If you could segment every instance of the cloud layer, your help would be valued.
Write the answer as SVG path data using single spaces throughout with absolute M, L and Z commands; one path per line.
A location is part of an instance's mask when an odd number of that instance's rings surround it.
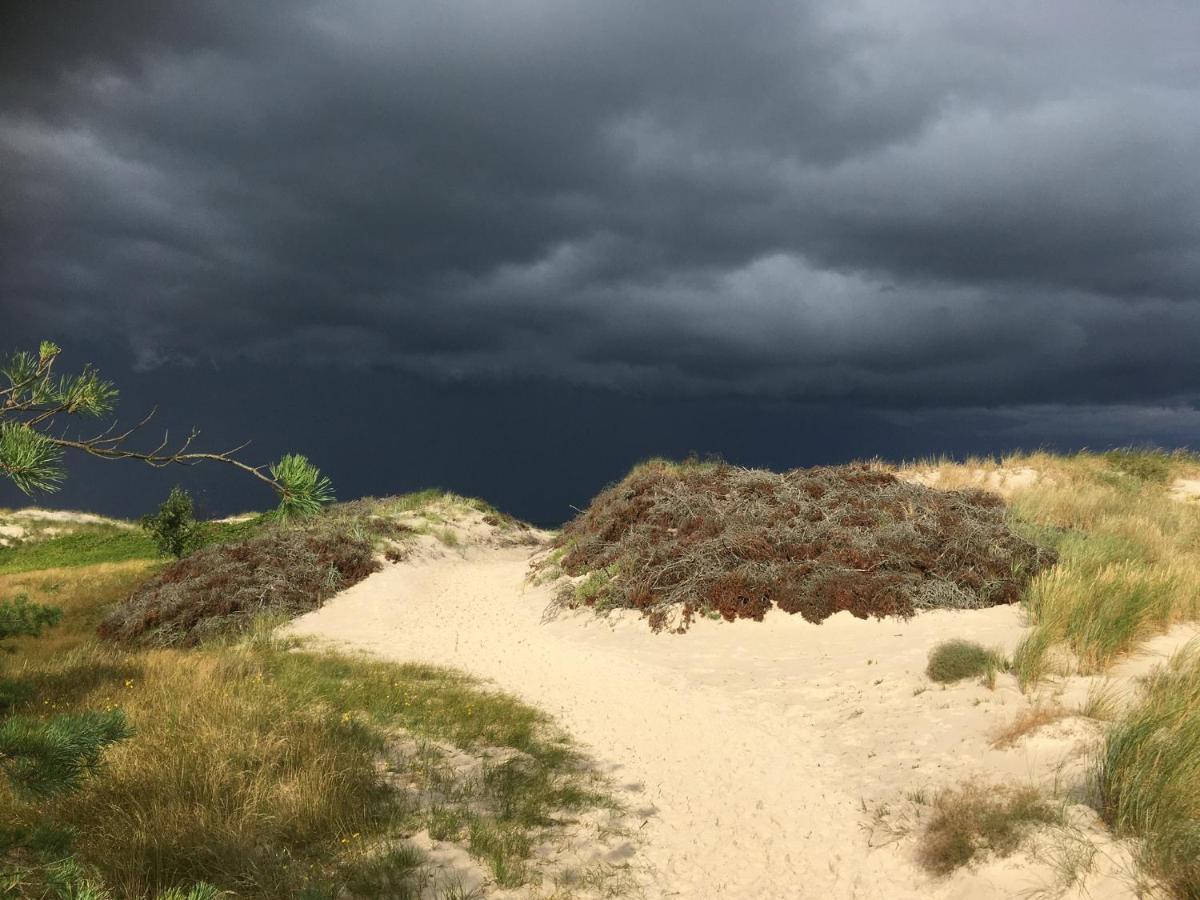
M 0 33 L 0 305 L 25 331 L 122 344 L 141 366 L 237 358 L 341 365 L 386 364 L 441 378 L 537 377 L 651 393 L 766 396 L 878 408 L 1175 408 L 1200 396 L 1200 52 L 1200 11 L 1186 4 L 864 1 L 846 4 L 689 2 L 354 2 L 169 4 L 118 0 L 82 11 L 63 3 L 27 4 Z

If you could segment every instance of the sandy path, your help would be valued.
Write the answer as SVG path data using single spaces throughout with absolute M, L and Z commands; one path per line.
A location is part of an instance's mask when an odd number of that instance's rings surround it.
M 1011 649 L 1022 632 L 1016 609 L 929 613 L 908 621 L 861 622 L 843 614 L 817 626 L 777 613 L 762 623 L 699 623 L 685 636 L 653 635 L 641 621 L 607 622 L 576 614 L 543 623 L 549 589 L 526 586 L 527 549 L 474 550 L 469 557 L 391 566 L 291 625 L 293 631 L 393 659 L 449 665 L 489 679 L 554 715 L 608 771 L 644 822 L 638 877 L 647 897 L 720 898 L 876 897 L 1009 897 L 1046 885 L 1047 870 L 1015 858 L 933 882 L 913 864 L 910 844 L 884 844 L 871 827 L 871 809 L 900 800 L 907 790 L 938 787 L 980 774 L 992 779 L 1041 779 L 1075 754 L 1073 736 L 1025 740 L 1016 750 L 992 750 L 988 734 L 1028 704 L 1011 685 L 990 691 L 977 684 L 932 689 L 921 673 L 930 647 L 949 636 L 965 637 Z M 1110 884 L 1092 896 L 1121 896 Z

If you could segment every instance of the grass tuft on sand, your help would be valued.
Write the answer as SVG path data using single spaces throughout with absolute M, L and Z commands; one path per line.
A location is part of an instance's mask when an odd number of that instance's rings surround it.
M 1008 661 L 997 651 L 986 648 L 977 643 L 959 639 L 939 643 L 930 653 L 925 675 L 934 681 L 945 684 L 980 676 L 991 683 L 997 673 L 1008 669 Z
M 1062 809 L 1048 801 L 1035 788 L 995 786 L 972 783 L 960 788 L 943 791 L 933 799 L 931 814 L 920 837 L 917 857 L 924 867 L 936 875 L 946 875 L 972 861 L 977 855 L 988 852 L 1004 857 L 1016 851 L 1027 834 L 1037 826 L 1062 824 L 1064 817 Z

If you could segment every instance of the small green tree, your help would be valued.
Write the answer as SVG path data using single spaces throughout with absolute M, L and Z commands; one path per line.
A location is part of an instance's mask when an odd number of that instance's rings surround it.
M 140 521 L 141 527 L 149 533 L 162 554 L 181 558 L 196 549 L 203 541 L 203 526 L 195 520 L 193 503 L 189 494 L 177 485 L 171 491 L 167 499 L 159 508 L 157 514 L 144 516 Z

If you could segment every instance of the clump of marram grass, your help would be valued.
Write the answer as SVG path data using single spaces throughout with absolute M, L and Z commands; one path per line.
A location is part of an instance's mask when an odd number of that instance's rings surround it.
M 1005 857 L 1016 851 L 1027 834 L 1037 826 L 1061 824 L 1065 819 L 1061 806 L 1051 803 L 1036 788 L 983 785 L 973 783 L 960 788 L 943 791 L 932 801 L 932 813 L 921 835 L 918 856 L 921 865 L 934 874 L 945 875 L 970 862 L 979 854 L 988 852 Z
M 925 674 L 933 681 L 945 684 L 973 677 L 981 677 L 992 683 L 996 674 L 1008 668 L 1008 662 L 1001 653 L 971 641 L 957 639 L 939 643 L 930 653 Z
M 1053 562 L 1053 555 L 1009 529 L 1002 499 L 978 490 L 942 491 L 902 481 L 875 466 L 859 465 L 794 470 L 783 474 L 716 463 L 654 461 L 637 466 L 624 480 L 600 493 L 586 510 L 565 526 L 556 542 L 565 551 L 558 563 L 567 575 L 586 577 L 582 591 L 568 585 L 559 597 L 562 604 L 640 610 L 654 627 L 686 627 L 695 615 L 760 619 L 774 607 L 816 622 L 842 610 L 859 617 L 907 616 L 925 608 L 969 609 L 1016 602 L 1030 577 Z
M 1166 630 L 1179 613 L 1179 575 L 1169 564 L 1158 566 L 1127 560 L 1093 568 L 1069 558 L 1065 566 L 1034 581 L 1028 596 L 1028 608 L 1037 628 L 1024 639 L 1015 654 L 1016 670 L 1023 684 L 1035 682 L 1047 669 L 1047 640 L 1063 644 L 1071 652 L 1076 666 L 1083 673 L 1099 672 L 1119 656 L 1129 651 L 1141 640 Z
M 1024 687 L 1058 667 L 1055 656 L 1067 667 L 1086 674 L 1100 672 L 1140 642 L 1179 621 L 1194 620 L 1200 611 L 1200 508 L 1172 500 L 1164 490 L 1152 489 L 1132 490 L 1105 482 L 1101 469 L 1084 469 L 1072 477 L 1069 469 L 1058 475 L 1059 483 L 1013 497 L 1014 514 L 1036 525 L 1057 529 L 1058 565 L 1034 578 L 1027 594 L 1027 607 L 1034 627 L 1014 653 L 1014 669 Z
M 1178 898 L 1200 898 L 1200 644 L 1192 644 L 1147 680 L 1143 696 L 1117 720 L 1108 734 L 1098 759 L 1097 778 L 1103 816 L 1117 835 L 1138 838 L 1142 864 L 1162 879 Z

